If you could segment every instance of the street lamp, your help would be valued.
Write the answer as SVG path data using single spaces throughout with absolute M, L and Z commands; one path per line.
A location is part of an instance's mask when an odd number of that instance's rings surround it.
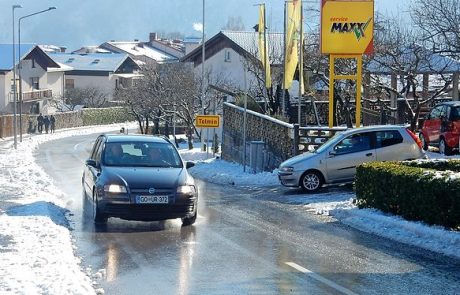
M 202 56 L 202 69 L 201 67 L 202 73 L 201 97 L 202 111 L 202 115 L 205 115 L 205 104 L 204 106 L 205 100 L 205 0 L 203 0 L 202 3 Z M 204 142 L 204 138 L 203 127 L 201 130 L 201 136 L 202 150 L 203 152 L 205 147 Z M 207 148 L 208 142 L 206 142 L 206 151 L 207 153 Z M 206 155 L 206 159 L 207 157 L 209 155 Z
M 16 97 L 17 93 L 16 84 L 16 62 L 15 41 L 15 30 L 14 26 L 15 22 L 15 9 L 19 8 L 23 8 L 22 7 L 21 5 L 13 5 L 12 8 L 12 17 L 13 31 L 12 29 L 13 35 L 13 87 L 13 122 L 14 144 L 14 149 L 17 149 L 17 119 L 16 115 L 17 111 L 16 112 L 17 104 L 16 106 L 17 101 Z
M 23 103 L 22 94 L 22 90 L 21 65 L 20 60 L 19 62 L 18 70 L 19 80 L 19 118 L 20 142 L 22 142 L 22 101 Z M 26 18 L 39 14 L 44 13 L 57 8 L 55 7 L 50 7 L 47 9 L 43 10 L 27 15 L 20 17 L 18 21 L 18 43 L 19 55 L 21 51 L 21 21 Z

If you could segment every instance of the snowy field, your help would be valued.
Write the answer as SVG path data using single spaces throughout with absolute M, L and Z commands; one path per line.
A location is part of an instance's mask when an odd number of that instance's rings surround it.
M 0 294 L 87 294 L 104 293 L 102 289 L 97 289 L 97 281 L 105 270 L 82 270 L 79 259 L 74 256 L 72 236 L 69 230 L 71 217 L 64 202 L 64 194 L 55 187 L 51 178 L 34 162 L 33 153 L 39 144 L 47 141 L 70 136 L 117 130 L 126 125 L 110 125 L 110 126 L 61 130 L 54 134 L 44 134 L 30 138 L 26 137 L 16 150 L 12 150 L 12 139 L 0 142 L 1 189 L 0 216 Z M 370 209 L 358 210 L 353 204 L 354 193 L 325 193 L 327 194 L 283 196 L 303 205 L 306 212 L 330 216 L 357 229 L 451 256 L 460 258 L 460 232 L 447 231 L 440 227 L 427 226 L 421 223 L 411 222 Z M 276 172 L 255 174 L 244 172 L 242 166 L 211 157 L 212 153 L 201 152 L 199 148 L 188 150 L 181 146 L 180 152 L 185 160 L 196 162 L 196 166 L 190 169 L 191 173 L 197 177 L 214 183 L 241 186 L 279 186 Z M 440 158 L 439 153 L 427 152 L 430 158 Z

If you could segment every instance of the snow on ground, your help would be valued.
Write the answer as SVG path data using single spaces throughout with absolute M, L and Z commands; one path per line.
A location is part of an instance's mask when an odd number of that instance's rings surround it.
M 0 143 L 0 253 L 0 294 L 95 294 L 96 283 L 90 279 L 90 269 L 87 273 L 82 271 L 79 259 L 74 256 L 74 251 L 67 214 L 66 205 L 63 200 L 63 193 L 54 186 L 51 178 L 35 163 L 33 152 L 39 144 L 50 140 L 77 135 L 118 130 L 126 124 L 119 124 L 110 126 L 61 130 L 53 134 L 45 134 L 31 137 L 25 136 L 22 143 L 18 143 L 17 151 L 13 149 L 11 139 Z
M 303 195 L 281 196 L 288 202 L 303 204 L 306 211 L 321 215 L 331 216 L 342 222 L 359 230 L 374 234 L 403 243 L 416 246 L 436 252 L 455 257 L 460 258 L 460 232 L 446 230 L 442 227 L 426 225 L 420 222 L 407 221 L 397 216 L 393 216 L 374 209 L 359 209 L 354 205 L 355 193 L 323 193 L 312 195 L 307 194 Z M 196 166 L 190 169 L 191 173 L 196 176 L 218 184 L 232 184 L 240 186 L 252 185 L 257 187 L 279 185 L 276 173 L 262 173 L 254 174 L 247 172 L 243 172 L 243 166 L 213 158 L 211 159 L 198 161 Z M 460 155 L 446 157 L 432 150 L 426 153 L 430 159 L 444 158 L 449 159 L 460 158 Z M 183 153 L 185 159 L 191 159 L 195 156 L 188 157 L 187 154 L 198 155 L 202 152 L 197 149 Z
M 79 128 L 59 131 L 54 134 L 46 134 L 30 137 L 26 136 L 16 151 L 12 147 L 12 139 L 0 142 L 0 274 L 0 289 L 2 294 L 87 294 L 104 293 L 101 289 L 96 290 L 98 276 L 103 270 L 95 274 L 90 270 L 82 270 L 79 259 L 74 256 L 73 243 L 68 220 L 69 216 L 62 192 L 54 186 L 51 178 L 35 163 L 33 152 L 39 144 L 47 141 L 70 136 L 113 131 L 123 127 L 134 128 L 135 125 L 116 124 L 108 126 Z M 460 258 L 460 233 L 405 220 L 372 209 L 359 210 L 353 203 L 354 193 L 329 192 L 324 194 L 308 195 L 285 195 L 281 197 L 304 206 L 306 211 L 330 216 L 357 229 L 448 255 Z M 197 177 L 219 184 L 230 184 L 238 186 L 279 186 L 276 171 L 254 174 L 247 168 L 245 173 L 242 166 L 213 157 L 212 153 L 201 152 L 199 148 L 189 150 L 181 145 L 180 151 L 184 159 L 196 162 L 196 166 L 190 169 L 191 173 Z M 430 158 L 439 157 L 439 154 L 428 152 Z

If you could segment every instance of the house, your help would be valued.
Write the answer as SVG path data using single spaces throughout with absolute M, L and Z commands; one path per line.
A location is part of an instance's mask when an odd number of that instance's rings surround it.
M 115 90 L 119 87 L 128 87 L 132 85 L 133 80 L 141 76 L 138 72 L 140 68 L 133 59 L 126 54 L 109 54 L 105 53 L 83 54 L 55 53 L 49 55 L 55 62 L 67 67 L 64 78 L 64 90 L 79 88 L 97 88 L 103 93 L 107 94 L 109 99 L 111 99 Z
M 173 62 L 178 62 L 184 55 L 185 48 L 184 43 L 180 40 L 159 39 L 156 33 L 150 33 L 149 40 L 148 42 L 136 40 L 132 41 L 114 41 L 106 42 L 100 45 L 99 48 L 116 53 L 127 54 L 134 60 L 140 64 L 157 64 Z
M 259 58 L 259 47 L 258 43 L 259 37 L 259 33 L 255 32 L 227 31 L 222 31 L 217 34 L 205 42 L 205 73 L 211 74 L 211 80 L 223 80 L 239 89 L 250 89 L 257 86 L 258 82 L 252 71 L 248 71 L 248 60 L 251 60 L 254 65 L 260 63 Z M 267 33 L 270 61 L 272 67 L 281 67 L 283 59 L 283 33 Z M 181 59 L 182 62 L 192 62 L 197 76 L 201 75 L 202 51 L 201 44 Z
M 16 68 L 17 93 L 23 93 L 17 96 L 18 102 L 22 97 L 22 111 L 28 113 L 36 113 L 40 112 L 42 108 L 53 95 L 62 95 L 63 91 L 63 70 L 58 63 L 51 59 L 49 55 L 42 50 L 39 46 L 30 44 L 21 44 L 20 53 L 16 44 L 18 52 L 16 57 L 17 61 Z M 0 44 L 0 113 L 12 113 L 14 109 L 13 98 L 14 89 L 13 62 L 13 44 Z

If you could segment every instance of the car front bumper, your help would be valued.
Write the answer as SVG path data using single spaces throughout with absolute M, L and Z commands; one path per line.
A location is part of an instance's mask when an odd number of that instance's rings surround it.
M 156 221 L 179 218 L 189 218 L 195 216 L 197 209 L 197 195 L 184 196 L 182 195 L 178 195 L 174 196 L 169 196 L 169 204 L 136 204 L 134 201 L 135 197 L 125 198 L 103 198 L 98 201 L 98 208 L 102 214 L 108 217 L 115 217 L 128 220 L 147 221 Z
M 280 182 L 283 186 L 290 187 L 298 187 L 299 185 L 299 177 L 298 173 L 294 172 L 279 172 L 278 175 Z

